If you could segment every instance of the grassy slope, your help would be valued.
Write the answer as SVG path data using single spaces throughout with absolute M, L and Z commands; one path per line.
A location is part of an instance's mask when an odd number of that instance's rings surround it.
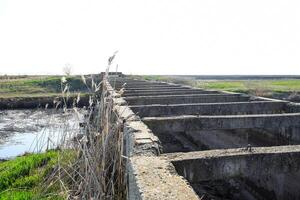
M 58 96 L 61 92 L 61 76 L 33 76 L 31 77 L 20 78 L 8 79 L 0 79 L 0 98 L 26 97 L 35 97 L 54 96 Z M 70 92 L 87 92 L 87 88 L 82 82 L 80 77 L 75 76 L 67 79 L 70 84 Z
M 41 199 L 45 198 L 45 200 L 48 195 L 47 199 L 63 199 L 58 196 L 49 196 L 49 194 L 41 193 L 41 184 L 43 180 L 51 170 L 57 162 L 58 152 L 52 151 L 48 152 L 39 154 L 33 154 L 15 158 L 17 159 L 1 162 L 0 165 L 0 200 L 7 200 L 14 199 L 18 200 Z

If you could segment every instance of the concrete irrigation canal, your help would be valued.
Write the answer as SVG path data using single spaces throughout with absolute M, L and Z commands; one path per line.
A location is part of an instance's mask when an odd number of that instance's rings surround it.
M 274 199 L 300 199 L 300 105 L 290 102 L 253 96 L 249 96 L 244 94 L 204 90 L 175 84 L 137 80 L 118 74 L 104 80 L 104 87 L 113 97 L 115 109 L 118 117 L 124 120 L 125 152 L 128 159 L 129 199 L 245 199 L 249 200 Z

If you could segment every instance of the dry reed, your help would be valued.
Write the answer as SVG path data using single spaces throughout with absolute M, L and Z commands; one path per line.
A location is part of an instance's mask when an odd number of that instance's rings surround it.
M 123 155 L 123 121 L 120 121 L 114 112 L 112 95 L 107 90 L 102 82 L 96 83 L 91 76 L 91 85 L 87 84 L 86 78 L 83 75 L 82 80 L 93 93 L 90 98 L 89 104 L 87 108 L 87 112 L 84 125 L 84 134 L 71 135 L 73 141 L 70 145 L 70 137 L 66 137 L 67 133 L 65 133 L 61 136 L 62 140 L 59 149 L 61 149 L 57 165 L 46 180 L 42 190 L 49 193 L 54 188 L 59 187 L 60 195 L 68 199 L 126 199 L 126 194 L 127 190 L 126 185 L 125 163 Z M 68 112 L 67 103 L 69 94 L 68 92 L 69 84 L 63 79 L 61 84 L 63 100 L 55 102 L 57 106 L 62 105 L 65 112 Z M 104 79 L 108 79 L 108 72 L 115 57 L 115 53 L 108 61 L 108 66 Z M 80 114 L 76 105 L 80 100 L 80 94 L 74 103 L 73 112 L 78 115 Z M 73 156 L 73 160 L 69 158 Z

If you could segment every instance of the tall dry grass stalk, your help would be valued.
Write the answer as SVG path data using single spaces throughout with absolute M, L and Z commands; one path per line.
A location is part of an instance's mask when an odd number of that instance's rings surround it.
M 65 145 L 59 156 L 57 167 L 53 171 L 46 181 L 43 190 L 47 191 L 51 190 L 59 185 L 59 189 L 62 195 L 67 199 L 126 199 L 126 182 L 125 163 L 123 155 L 123 121 L 120 121 L 114 112 L 112 95 L 107 90 L 102 82 L 96 83 L 91 76 L 91 85 L 86 84 L 85 76 L 82 80 L 93 93 L 90 98 L 89 105 L 87 108 L 86 120 L 84 124 L 84 130 L 85 134 L 80 134 L 74 137 L 72 144 Z M 58 103 L 64 104 L 64 110 L 67 110 L 68 84 L 62 80 L 62 91 L 64 100 Z M 105 78 L 108 78 L 108 72 L 116 54 L 109 59 Z M 79 114 L 76 106 L 76 102 L 78 103 L 80 95 L 74 105 L 73 110 L 75 114 Z M 73 157 L 73 159 L 68 158 Z

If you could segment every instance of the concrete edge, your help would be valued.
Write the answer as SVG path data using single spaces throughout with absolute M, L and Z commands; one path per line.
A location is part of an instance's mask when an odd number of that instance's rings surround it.
M 252 146 L 251 151 L 247 150 L 244 148 L 224 149 L 220 149 L 203 151 L 199 151 L 183 153 L 168 153 L 163 155 L 164 158 L 172 162 L 177 161 L 189 160 L 206 159 L 215 158 L 226 157 L 243 156 L 261 154 L 278 154 L 296 152 L 300 152 L 300 145 L 288 145 L 286 146 L 282 146 L 260 147 L 253 147 Z
M 107 91 L 113 96 L 114 110 L 119 118 L 124 121 L 124 129 L 123 133 L 124 137 L 125 152 L 125 156 L 127 156 L 127 164 L 128 190 L 128 199 L 132 200 L 151 199 L 157 200 L 166 199 L 178 199 L 183 200 L 188 199 L 195 200 L 200 199 L 189 185 L 185 179 L 177 174 L 172 163 L 159 156 L 161 151 L 161 147 L 159 139 L 152 132 L 147 125 L 143 123 L 137 115 L 136 116 L 121 96 L 115 92 L 107 80 L 103 83 L 107 85 Z

